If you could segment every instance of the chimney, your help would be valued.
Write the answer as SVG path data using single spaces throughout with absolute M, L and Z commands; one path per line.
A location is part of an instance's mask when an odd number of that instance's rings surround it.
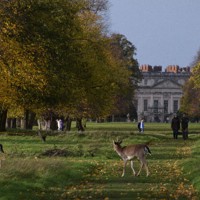
M 151 72 L 152 70 L 152 66 L 150 65 L 144 64 L 140 66 L 139 69 L 143 72 Z

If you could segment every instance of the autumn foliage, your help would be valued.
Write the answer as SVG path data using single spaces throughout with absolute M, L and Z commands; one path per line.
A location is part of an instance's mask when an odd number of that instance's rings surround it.
M 1 46 L 0 47 L 0 84 L 1 88 L 0 95 L 0 105 L 2 112 L 9 110 L 10 117 L 23 116 L 24 110 L 29 110 L 40 116 L 44 113 L 50 111 L 66 117 L 91 117 L 95 118 L 109 116 L 117 107 L 118 97 L 126 97 L 130 87 L 134 83 L 130 83 L 130 77 L 137 74 L 138 67 L 136 62 L 133 57 L 135 54 L 135 48 L 133 48 L 127 57 L 132 63 L 127 66 L 128 60 L 123 59 L 116 55 L 111 44 L 113 39 L 107 31 L 105 21 L 102 14 L 107 10 L 107 0 L 77 0 L 79 1 L 63 0 L 56 1 L 52 0 L 37 0 L 33 1 L 29 0 L 2 0 L 0 3 L 0 16 L 1 20 L 0 35 Z M 123 48 L 118 46 L 118 51 L 124 52 Z

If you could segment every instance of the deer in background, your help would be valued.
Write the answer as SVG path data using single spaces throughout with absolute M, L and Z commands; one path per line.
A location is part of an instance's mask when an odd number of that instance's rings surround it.
M 4 145 L 0 144 L 0 153 L 4 153 L 3 146 Z M 0 167 L 1 169 L 2 161 L 3 160 L 5 160 L 5 157 L 1 157 L 0 155 Z
M 146 175 L 149 176 L 149 171 L 147 163 L 145 156 L 146 154 L 150 154 L 151 156 L 151 152 L 147 144 L 136 144 L 122 147 L 121 145 L 122 141 L 113 141 L 113 145 L 114 149 L 117 153 L 122 159 L 124 161 L 124 165 L 123 170 L 122 177 L 125 175 L 126 165 L 129 160 L 131 163 L 131 168 L 133 172 L 134 176 L 138 176 L 140 173 L 143 167 L 145 167 L 146 171 Z M 141 164 L 138 173 L 136 173 L 133 167 L 133 161 L 134 157 L 138 158 Z

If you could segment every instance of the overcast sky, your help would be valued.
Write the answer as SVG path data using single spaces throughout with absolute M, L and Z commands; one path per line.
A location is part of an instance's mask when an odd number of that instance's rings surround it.
M 110 0 L 110 6 L 109 12 L 110 22 L 110 28 L 111 32 L 119 33 L 125 35 L 128 40 L 137 48 L 137 52 L 136 58 L 140 64 L 149 64 L 153 66 L 158 65 L 165 67 L 169 65 L 178 65 L 181 67 L 189 66 L 200 48 L 200 0 Z

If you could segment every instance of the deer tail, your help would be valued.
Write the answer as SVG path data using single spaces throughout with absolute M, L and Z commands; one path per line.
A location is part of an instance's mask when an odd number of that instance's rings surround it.
M 146 154 L 150 154 L 151 156 L 151 152 L 148 146 L 146 144 L 144 147 L 144 150 Z

